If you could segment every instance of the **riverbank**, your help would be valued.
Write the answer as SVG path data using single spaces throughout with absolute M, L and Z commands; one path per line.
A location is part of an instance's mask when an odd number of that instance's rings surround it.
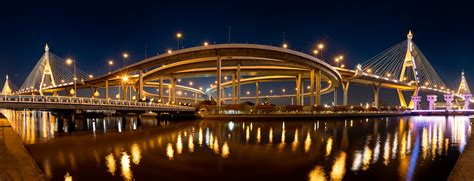
M 372 117 L 395 116 L 407 116 L 412 114 L 409 112 L 381 112 L 379 113 L 345 113 L 311 114 L 296 114 L 298 113 L 290 114 L 212 114 L 202 115 L 201 118 L 208 120 L 224 120 L 228 121 L 233 120 L 250 119 L 263 120 L 283 118 L 311 119 L 312 118 L 344 118 L 367 117 Z
M 15 132 L 11 126 L 8 120 L 0 113 L 0 176 L 0 180 L 47 180 L 47 178 L 38 166 L 25 147 L 19 136 Z
M 463 152 L 456 163 L 448 179 L 448 180 L 452 181 L 465 180 L 474 180 L 474 171 L 473 173 L 474 165 L 474 139 L 470 138 Z

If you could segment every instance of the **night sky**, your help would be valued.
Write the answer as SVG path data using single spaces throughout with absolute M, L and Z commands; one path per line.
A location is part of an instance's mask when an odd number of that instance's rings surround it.
M 127 1 L 33 1 L 14 1 L 2 2 L 0 8 L 0 74 L 9 74 L 14 83 L 19 87 L 43 53 L 45 43 L 50 44 L 50 51 L 61 57 L 72 57 L 77 61 L 80 68 L 96 75 L 108 72 L 106 61 L 110 59 L 120 60 L 121 53 L 127 50 L 133 63 L 144 58 L 146 46 L 148 57 L 176 47 L 175 32 L 182 32 L 184 36 L 182 43 L 185 47 L 201 45 L 203 41 L 226 43 L 228 39 L 228 27 L 231 26 L 231 42 L 281 45 L 284 31 L 290 48 L 309 53 L 317 42 L 323 41 L 327 46 L 324 57 L 331 57 L 337 54 L 345 54 L 345 64 L 351 67 L 406 39 L 407 31 L 411 29 L 414 34 L 414 41 L 449 86 L 457 88 L 461 69 L 464 68 L 469 82 L 474 82 L 474 72 L 471 68 L 474 55 L 474 16 L 473 5 L 467 2 L 444 1 L 440 2 L 383 1 L 373 2 L 341 1 L 241 1 L 169 1 L 165 2 Z

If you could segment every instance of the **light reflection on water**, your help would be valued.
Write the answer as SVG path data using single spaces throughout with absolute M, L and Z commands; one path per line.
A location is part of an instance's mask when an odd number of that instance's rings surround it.
M 49 112 L 8 112 L 3 113 L 11 120 L 13 128 L 17 131 L 39 165 L 54 180 L 62 180 L 67 173 L 75 179 L 105 179 L 118 178 L 126 180 L 153 178 L 162 179 L 186 180 L 204 177 L 214 180 L 223 179 L 266 178 L 270 177 L 289 180 L 333 180 L 369 178 L 374 179 L 412 180 L 417 179 L 446 179 L 459 155 L 464 150 L 471 133 L 471 123 L 468 117 L 401 117 L 335 120 L 295 121 L 260 121 L 256 122 L 242 121 L 189 121 L 181 122 L 159 121 L 153 118 L 139 120 L 135 117 L 112 116 L 103 118 L 76 118 L 73 122 Z

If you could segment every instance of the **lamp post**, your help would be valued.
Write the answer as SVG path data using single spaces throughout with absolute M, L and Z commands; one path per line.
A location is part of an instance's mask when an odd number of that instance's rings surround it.
M 319 50 L 321 56 L 321 60 L 325 61 L 323 59 L 323 54 L 324 44 L 323 43 L 319 43 L 317 47 Z
M 130 56 L 129 55 L 128 53 L 124 53 L 122 54 L 124 67 L 127 65 L 126 63 L 126 59 Z
M 77 81 L 76 72 L 76 62 L 70 58 L 69 57 L 66 61 L 66 64 L 69 65 L 73 64 L 73 77 L 74 87 L 73 96 L 75 97 L 77 96 L 77 92 L 76 79 Z
M 180 39 L 181 39 L 183 35 L 181 33 L 177 33 L 176 35 L 177 41 L 177 50 L 181 49 L 180 48 Z
M 109 68 L 109 75 L 111 73 L 111 69 L 114 64 L 113 60 L 109 60 L 108 62 Z

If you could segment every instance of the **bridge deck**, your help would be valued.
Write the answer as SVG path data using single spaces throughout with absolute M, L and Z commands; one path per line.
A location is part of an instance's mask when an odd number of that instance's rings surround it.
M 63 110 L 108 110 L 131 111 L 144 111 L 167 112 L 191 112 L 196 111 L 194 107 L 164 104 L 144 102 L 105 99 L 72 97 L 50 96 L 2 96 L 0 99 L 0 108 L 9 109 L 22 109 Z

